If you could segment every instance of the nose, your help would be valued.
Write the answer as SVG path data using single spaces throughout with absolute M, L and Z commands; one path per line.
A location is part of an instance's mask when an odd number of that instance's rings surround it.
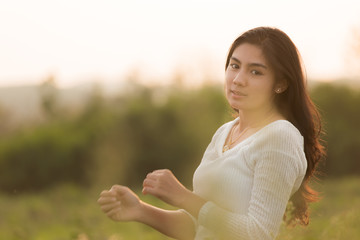
M 234 79 L 233 78 L 233 83 L 236 85 L 246 86 L 247 84 L 247 80 L 245 74 L 243 74 L 243 71 L 239 71 L 236 75 Z

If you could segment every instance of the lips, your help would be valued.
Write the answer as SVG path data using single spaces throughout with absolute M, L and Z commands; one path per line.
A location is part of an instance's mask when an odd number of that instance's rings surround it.
M 237 96 L 248 96 L 246 94 L 236 90 L 230 90 L 231 93 Z

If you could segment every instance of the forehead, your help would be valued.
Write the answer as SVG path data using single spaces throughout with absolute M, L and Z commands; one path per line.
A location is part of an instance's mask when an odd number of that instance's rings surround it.
M 268 65 L 261 48 L 256 45 L 248 43 L 243 43 L 238 46 L 235 49 L 232 55 L 232 57 L 237 59 L 245 63 L 261 63 L 265 65 Z

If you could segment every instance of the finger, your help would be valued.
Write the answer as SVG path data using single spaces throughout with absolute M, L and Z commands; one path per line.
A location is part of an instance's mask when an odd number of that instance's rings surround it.
M 114 202 L 114 203 L 103 205 L 101 206 L 101 210 L 106 213 L 112 210 L 113 209 L 119 208 L 121 205 L 121 203 L 119 202 Z
M 122 197 L 123 195 L 128 193 L 132 191 L 127 187 L 120 185 L 115 185 L 111 188 L 110 192 L 111 191 L 115 193 L 117 197 Z
M 163 172 L 171 172 L 171 170 L 167 169 L 159 169 L 152 171 L 155 172 L 160 173 Z
M 122 187 L 122 185 L 113 185 L 109 191 L 114 193 L 115 191 L 116 193 L 117 189 Z
M 121 207 L 116 207 L 118 208 L 115 208 L 106 213 L 107 216 L 113 219 L 115 216 L 116 218 L 116 215 L 121 213 Z
M 100 195 L 100 196 L 105 197 L 114 197 L 115 195 L 115 193 L 107 190 L 105 190 L 101 192 Z
M 149 193 L 148 188 L 150 187 L 143 187 L 142 192 L 144 195 L 150 194 Z
M 167 169 L 158 169 L 160 170 L 156 170 L 151 173 L 153 173 L 157 175 L 172 174 L 171 170 Z
M 97 202 L 101 205 L 106 204 L 112 203 L 117 201 L 116 197 L 100 197 Z
M 155 170 L 154 172 L 148 173 L 145 179 L 151 179 L 155 180 L 157 178 L 158 174 L 158 172 L 157 174 Z
M 155 196 L 155 197 L 159 197 L 160 194 L 159 191 L 158 192 L 155 188 L 149 187 L 144 187 L 142 191 L 143 194 L 145 195 L 149 194 Z
M 143 182 L 143 187 L 154 187 L 156 183 L 156 181 L 152 179 L 148 178 L 146 178 Z
M 157 170 L 149 174 L 148 174 L 151 179 L 160 179 L 164 177 L 174 176 L 174 175 L 170 170 L 166 169 L 160 169 L 162 170 Z
M 160 170 L 156 170 L 151 173 L 153 175 L 161 175 L 167 172 L 168 171 L 170 170 L 164 169 L 158 169 Z
M 157 182 L 161 180 L 164 175 L 163 173 L 159 172 L 151 172 L 153 173 L 149 173 L 146 177 L 145 179 L 151 180 L 155 182 Z

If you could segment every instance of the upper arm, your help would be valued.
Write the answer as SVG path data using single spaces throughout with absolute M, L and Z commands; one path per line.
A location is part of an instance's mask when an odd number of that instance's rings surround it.
M 306 161 L 303 149 L 302 138 L 295 132 L 281 131 L 275 133 L 271 132 L 256 144 L 257 153 L 253 155 L 254 169 L 254 179 L 249 210 L 249 216 L 255 219 L 259 227 L 267 231 L 271 235 L 276 235 L 279 228 L 289 199 L 293 191 L 299 187 L 306 170 Z

